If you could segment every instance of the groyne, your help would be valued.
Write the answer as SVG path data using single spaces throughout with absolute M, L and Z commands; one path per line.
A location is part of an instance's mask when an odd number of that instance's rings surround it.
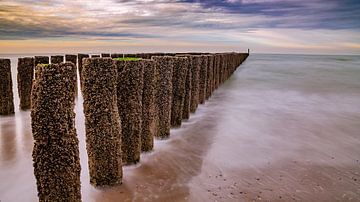
M 88 158 L 90 181 L 94 186 L 114 186 L 122 183 L 123 172 L 122 166 L 126 164 L 134 164 L 140 161 L 141 152 L 150 152 L 154 147 L 154 138 L 163 139 L 170 138 L 171 127 L 180 127 L 183 121 L 190 118 L 192 113 L 196 112 L 198 105 L 206 102 L 220 85 L 225 82 L 249 55 L 245 53 L 147 53 L 129 54 L 115 53 L 111 54 L 104 53 L 97 55 L 82 54 L 74 55 L 65 55 L 65 64 L 63 56 L 52 56 L 50 65 L 48 56 L 36 56 L 32 58 L 20 58 L 18 62 L 18 79 L 19 93 L 21 101 L 20 108 L 25 109 L 31 107 L 32 127 L 35 142 L 33 154 L 34 164 L 34 171 L 38 187 L 40 201 L 63 199 L 73 201 L 81 200 L 79 176 L 80 170 L 78 148 L 78 142 L 74 125 L 74 102 L 77 86 L 76 78 L 78 67 L 80 76 L 82 94 L 84 99 L 83 105 L 85 118 L 86 146 Z M 1 102 L 0 111 L 2 115 L 14 113 L 10 61 L 6 59 L 0 59 L 1 90 L 0 94 Z M 64 174 L 57 177 L 59 172 Z M 64 169 L 70 171 L 65 173 Z

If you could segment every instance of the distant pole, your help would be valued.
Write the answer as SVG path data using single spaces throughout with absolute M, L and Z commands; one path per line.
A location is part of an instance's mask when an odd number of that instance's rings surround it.
M 248 55 L 250 53 L 250 49 L 248 49 Z
M 18 73 L 17 77 L 18 85 L 18 90 L 20 101 L 20 107 L 23 111 L 24 110 L 30 109 L 31 105 L 31 92 L 34 74 L 34 58 L 30 57 L 25 57 L 27 58 L 19 58 L 18 61 L 18 68 L 17 66 Z
M 11 66 L 10 59 L 0 59 L 0 115 L 7 115 L 14 114 L 14 104 L 13 100 L 14 100 L 12 84 L 11 70 Z

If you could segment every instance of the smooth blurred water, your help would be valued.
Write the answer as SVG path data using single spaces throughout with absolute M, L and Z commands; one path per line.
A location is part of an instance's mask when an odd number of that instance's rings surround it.
M 118 187 L 101 189 L 92 187 L 89 182 L 85 144 L 85 132 L 81 92 L 75 108 L 76 114 L 76 126 L 80 142 L 82 194 L 83 201 L 242 201 L 262 200 L 343 201 L 360 201 L 360 195 L 360 56 L 326 56 L 253 54 L 241 66 L 212 96 L 188 121 L 184 122 L 181 128 L 172 130 L 170 139 L 163 141 L 155 141 L 155 151 L 142 155 L 139 165 L 124 168 L 124 184 Z M 11 55 L 16 111 L 14 116 L 0 117 L 0 201 L 37 201 L 36 183 L 33 174 L 31 151 L 33 142 L 31 133 L 29 112 L 18 111 L 19 102 L 16 86 L 16 71 L 17 55 Z M 0 58 L 10 58 L 0 54 Z

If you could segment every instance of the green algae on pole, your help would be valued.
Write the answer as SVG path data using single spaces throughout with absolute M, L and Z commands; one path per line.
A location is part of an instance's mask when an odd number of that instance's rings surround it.
M 33 155 L 34 174 L 36 179 L 39 201 L 81 201 L 80 176 L 79 144 L 76 134 L 75 121 L 74 104 L 75 85 L 71 82 L 75 74 L 75 65 L 72 63 L 60 63 L 62 64 L 38 65 L 36 69 L 36 78 L 33 85 L 32 97 L 31 120 L 32 132 L 34 140 Z
M 141 151 L 147 152 L 152 150 L 154 145 L 154 137 L 156 133 L 156 128 L 157 118 L 155 102 L 156 85 L 157 79 L 156 68 L 156 62 L 151 60 L 141 60 L 144 65 L 144 81 L 142 99 L 142 121 L 141 144 Z
M 142 61 L 128 61 L 114 60 L 118 72 L 117 93 L 117 104 L 121 120 L 122 130 L 121 139 L 122 143 L 121 147 L 122 153 L 122 159 L 124 164 L 133 164 L 139 162 L 140 158 L 141 148 L 142 117 L 142 104 L 143 84 L 144 66 Z
M 25 110 L 30 109 L 31 105 L 31 93 L 34 74 L 34 58 L 30 57 L 27 57 L 23 58 L 19 58 L 18 61 L 17 71 L 18 71 L 17 77 L 18 87 L 18 92 L 20 100 L 20 108 L 21 110 Z
M 117 83 L 117 70 L 111 58 L 87 58 L 83 60 L 83 81 L 82 92 L 84 99 L 85 128 L 86 132 L 86 144 L 90 177 L 90 183 L 96 186 L 114 185 L 122 183 L 122 168 L 121 145 L 121 124 L 117 104 L 117 91 L 116 87 Z
M 38 64 L 49 64 L 49 57 L 47 56 L 35 56 L 34 59 L 34 64 L 35 68 Z
M 133 57 L 122 57 L 118 58 L 114 58 L 114 60 L 121 61 L 138 61 L 142 59 L 143 58 Z
M 174 57 L 173 60 L 173 67 L 172 88 L 172 98 L 171 119 L 171 126 L 177 127 L 181 126 L 182 120 L 182 115 L 185 97 L 185 85 L 188 68 L 189 63 L 188 58 L 184 57 Z
M 51 64 L 61 63 L 64 62 L 64 56 L 60 55 L 55 55 L 57 56 L 51 56 L 50 60 L 51 62 Z
M 167 56 L 152 56 L 152 59 L 156 61 L 158 69 L 157 68 L 157 73 L 159 76 L 157 84 L 156 95 L 156 107 L 158 118 L 157 130 L 156 137 L 163 139 L 170 137 L 170 130 L 171 126 L 170 121 L 171 117 L 172 95 L 172 87 L 173 65 L 173 57 Z
M 14 113 L 14 99 L 12 86 L 11 67 L 10 59 L 0 59 L 0 115 L 9 115 Z
M 191 94 L 190 107 L 190 111 L 191 113 L 195 113 L 199 103 L 199 88 L 200 68 L 202 63 L 202 59 L 204 59 L 200 56 L 190 56 L 191 68 Z

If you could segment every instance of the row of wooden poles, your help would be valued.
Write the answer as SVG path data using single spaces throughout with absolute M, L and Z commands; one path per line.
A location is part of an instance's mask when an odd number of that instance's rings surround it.
M 18 86 L 21 109 L 31 109 L 31 119 L 32 131 L 35 142 L 33 150 L 34 172 L 37 182 L 38 194 L 40 201 L 81 201 L 80 184 L 80 167 L 78 141 L 76 133 L 74 108 L 77 89 L 77 72 L 76 63 L 78 63 L 85 118 L 86 140 L 90 180 L 91 184 L 98 186 L 113 186 L 122 182 L 122 166 L 136 163 L 140 161 L 140 153 L 153 150 L 154 137 L 162 139 L 170 137 L 170 127 L 181 127 L 182 120 L 190 118 L 190 113 L 194 113 L 199 105 L 205 102 L 211 95 L 236 69 L 249 55 L 244 53 L 218 53 L 214 54 L 188 53 L 169 54 L 149 53 L 141 54 L 103 54 L 90 57 L 86 54 L 70 55 L 62 56 L 52 56 L 50 65 L 49 58 L 44 56 L 37 56 L 33 58 L 18 58 Z M 1 93 L 1 114 L 10 114 L 14 112 L 11 78 L 10 59 L 0 59 Z M 135 61 L 119 60 L 115 58 L 128 57 L 138 57 L 143 59 Z

